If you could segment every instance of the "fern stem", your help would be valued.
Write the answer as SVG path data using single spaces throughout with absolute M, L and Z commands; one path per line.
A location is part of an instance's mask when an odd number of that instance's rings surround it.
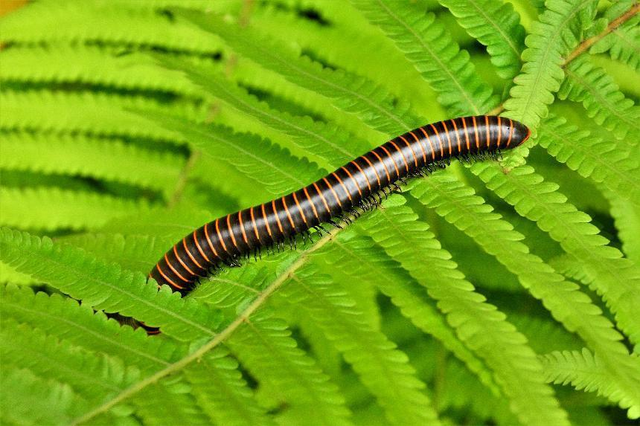
M 181 198 L 187 184 L 190 172 L 191 172 L 198 161 L 201 155 L 201 151 L 194 150 L 189 157 L 179 176 L 175 189 L 167 205 L 169 209 L 173 208 L 177 205 Z
M 594 36 L 584 40 L 567 56 L 563 65 L 564 68 L 577 57 L 583 53 L 600 40 L 615 30 L 630 19 L 636 14 L 640 12 L 640 3 L 636 2 L 632 7 L 619 17 L 611 21 L 604 31 Z
M 318 250 L 335 237 L 343 229 L 335 228 L 330 231 L 315 244 L 307 250 L 301 253 L 300 257 L 295 261 L 258 295 L 254 301 L 223 330 L 200 348 L 174 363 L 128 388 L 89 412 L 71 422 L 69 426 L 76 426 L 87 422 L 114 407 L 118 404 L 156 383 L 163 378 L 179 371 L 191 363 L 197 361 L 207 353 L 214 349 L 233 334 L 241 325 L 248 322 L 250 316 L 256 312 L 267 300 L 275 292 L 292 277 L 294 273 L 304 265 L 312 253 Z

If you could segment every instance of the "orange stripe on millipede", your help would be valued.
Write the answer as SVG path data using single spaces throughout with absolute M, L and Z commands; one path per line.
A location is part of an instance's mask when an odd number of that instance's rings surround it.
M 400 175 L 399 170 L 397 166 L 397 164 L 393 158 L 393 157 L 389 151 L 383 146 L 385 145 L 381 145 L 380 147 L 387 155 L 392 161 L 394 165 L 394 167 L 397 173 L 397 177 L 398 179 Z
M 485 116 L 485 124 L 486 128 L 487 138 L 486 148 L 489 149 L 490 145 L 490 130 L 489 117 L 487 116 Z
M 294 191 L 293 196 L 294 200 L 299 210 L 305 224 L 305 225 L 309 225 L 307 223 L 307 220 L 303 210 L 297 198 L 297 196 L 295 192 Z
M 390 173 L 384 161 L 375 151 L 376 150 L 373 150 L 369 152 L 371 153 L 376 156 L 376 157 L 384 167 L 387 178 L 388 181 L 391 182 L 391 178 Z
M 269 222 L 267 219 L 266 213 L 265 210 L 265 204 L 262 204 L 261 208 L 264 220 L 266 224 L 267 230 L 270 238 L 273 239 L 272 232 L 270 228 Z
M 183 281 L 187 283 L 190 283 L 190 281 L 182 276 L 173 266 L 169 261 L 168 258 L 167 254 L 165 254 L 164 257 L 165 262 L 170 269 Z
M 217 235 L 221 244 L 222 244 L 223 249 L 227 254 L 231 254 L 227 249 L 226 245 L 223 238 L 222 237 L 219 228 L 219 219 L 216 219 L 215 222 L 215 226 Z M 227 218 L 228 220 L 228 215 Z
M 346 186 L 337 174 L 335 172 L 330 175 L 334 176 L 337 179 L 340 184 L 344 189 L 347 194 L 348 198 L 349 198 L 350 202 L 354 202 L 352 201 L 352 197 Z
M 158 271 L 167 282 L 172 286 L 179 289 L 183 289 L 184 287 L 177 284 L 166 275 L 165 274 L 162 270 L 160 264 L 156 264 L 157 268 Z
M 315 207 L 313 199 L 310 196 L 308 192 L 307 187 L 304 187 L 303 190 L 312 208 L 314 215 L 318 221 L 320 220 L 316 207 Z
M 212 263 L 199 244 L 196 233 L 198 231 L 194 231 L 192 235 L 193 237 L 194 242 L 199 252 L 202 256 L 208 263 Z
M 509 120 L 510 124 L 510 130 L 508 140 L 506 146 L 507 147 L 509 147 L 510 143 L 512 139 L 513 129 L 514 129 L 513 122 L 510 118 Z
M 178 246 L 174 246 L 173 249 L 174 254 L 179 263 L 193 276 L 198 276 L 198 274 L 194 273 L 179 256 L 176 247 Z
M 205 235 L 207 239 L 208 244 L 211 249 L 216 257 L 220 257 L 217 253 L 217 251 L 211 242 L 210 236 L 208 232 L 208 224 L 210 223 L 206 223 L 205 226 L 204 231 L 205 229 Z
M 421 150 L 423 154 L 423 160 L 426 165 L 427 158 L 426 160 L 426 152 L 419 139 L 413 132 L 413 131 L 408 132 L 413 136 Z
M 182 241 L 185 251 L 191 260 L 191 261 L 195 263 L 199 268 L 204 269 L 196 259 L 190 252 L 186 243 L 186 239 L 183 239 Z
M 449 130 L 446 125 L 446 122 L 444 121 L 443 120 L 442 124 L 445 130 L 445 133 L 447 137 L 448 143 L 449 152 L 449 156 L 453 155 L 452 154 L 452 146 L 450 137 Z
M 391 143 L 398 152 L 400 152 L 402 158 L 405 165 L 405 170 L 408 174 L 409 170 L 409 167 L 408 162 L 402 151 L 393 140 L 390 140 L 389 143 Z
M 321 198 L 326 208 L 327 213 L 331 213 L 329 212 L 331 211 L 327 201 L 322 192 L 318 186 L 316 182 L 313 183 L 313 184 L 318 194 Z
M 227 215 L 227 221 L 226 219 L 228 231 L 231 237 L 234 246 L 238 251 L 237 243 L 231 226 L 230 221 L 230 216 L 232 215 Z
M 276 208 L 275 204 L 275 200 L 276 199 L 272 200 L 272 207 L 274 215 L 275 216 L 278 227 L 282 235 L 284 235 L 284 231 L 280 220 L 279 217 L 279 213 Z
M 418 160 L 414 150 L 411 144 L 401 135 L 400 137 L 407 145 L 410 149 L 414 160 L 415 167 L 418 168 Z
M 252 206 L 250 209 L 250 213 L 252 224 L 254 228 L 254 234 L 255 234 L 258 241 L 259 242 L 260 242 L 260 238 L 257 225 L 255 219 L 253 208 Z
M 501 136 L 502 138 L 501 131 L 501 119 L 498 115 L 497 117 L 498 127 L 498 136 L 496 146 L 498 148 L 500 148 L 501 142 Z
M 289 211 L 289 209 L 286 203 L 285 197 L 281 197 L 282 201 L 285 211 L 291 225 L 295 233 L 296 228 L 291 215 Z
M 430 124 L 431 127 L 435 133 L 439 143 L 440 149 L 440 154 L 441 158 L 444 157 L 444 145 L 442 140 L 440 137 L 439 133 L 433 124 Z
M 249 243 L 246 234 L 244 226 L 244 223 L 242 219 L 242 211 L 241 209 L 238 213 L 238 219 L 241 227 L 241 231 L 243 239 L 243 240 L 248 247 L 249 245 Z
M 368 177 L 364 171 L 357 162 L 357 158 L 350 163 L 353 164 L 354 164 L 363 175 L 364 176 L 368 186 L 370 192 L 372 192 L 373 191 L 369 180 Z
M 367 162 L 374 172 L 376 176 L 379 188 L 380 186 L 381 188 L 381 180 L 379 175 L 375 167 L 366 156 L 366 153 L 365 155 L 360 158 L 362 158 Z
M 362 197 L 362 193 L 358 183 L 353 176 L 348 170 L 346 167 L 347 166 L 344 166 L 340 168 L 345 171 L 348 175 L 349 177 L 354 183 L 358 191 L 360 196 Z
M 433 146 L 429 136 L 425 129 L 422 127 L 418 128 L 421 130 L 427 139 L 431 152 L 432 160 L 435 160 L 435 150 Z
M 336 201 L 339 205 L 341 209 L 342 207 L 342 205 L 340 200 L 337 195 L 337 194 L 333 188 L 333 187 L 325 177 L 323 180 L 327 185 L 330 190 L 334 196 L 336 200 Z M 331 211 L 329 210 L 328 210 L 329 212 Z
M 469 133 L 467 128 L 466 121 L 464 117 L 462 117 L 462 121 L 464 129 L 464 133 L 466 141 L 467 152 L 470 152 L 470 144 L 469 137 L 468 133 Z
M 474 129 L 474 133 L 476 142 L 476 147 L 479 152 L 480 147 L 479 146 L 479 139 L 478 128 L 475 116 L 472 116 L 473 125 Z
M 455 131 L 456 138 L 457 142 L 456 147 L 457 145 L 458 155 L 460 152 L 461 148 L 461 144 L 459 134 L 459 132 L 455 119 L 452 119 L 451 121 L 454 127 Z

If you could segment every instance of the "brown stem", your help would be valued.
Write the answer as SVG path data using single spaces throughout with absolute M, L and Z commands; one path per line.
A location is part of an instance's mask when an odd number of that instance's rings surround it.
M 594 36 L 584 40 L 568 55 L 564 62 L 563 67 L 565 66 L 577 57 L 586 51 L 592 46 L 606 36 L 615 30 L 635 15 L 640 12 L 640 3 L 636 2 L 627 12 L 610 22 L 606 29 L 602 32 Z

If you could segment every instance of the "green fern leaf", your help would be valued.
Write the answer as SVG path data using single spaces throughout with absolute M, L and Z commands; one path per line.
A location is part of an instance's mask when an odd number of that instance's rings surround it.
M 634 173 L 638 168 L 638 162 L 633 157 L 632 153 L 620 147 L 614 141 L 604 141 L 590 135 L 588 131 L 581 131 L 575 126 L 568 125 L 566 119 L 552 115 L 541 124 L 537 142 L 561 163 L 565 163 L 570 168 L 578 172 L 581 176 L 590 178 L 596 182 L 603 183 L 606 187 L 637 205 L 640 206 L 640 186 Z
M 296 55 L 288 49 L 271 41 L 267 41 L 265 37 L 248 29 L 244 29 L 241 35 L 235 26 L 226 23 L 222 20 L 213 16 L 205 16 L 185 10 L 178 10 L 178 14 L 187 18 L 205 30 L 219 35 L 233 50 L 266 68 L 277 72 L 289 81 L 307 88 L 333 100 L 334 104 L 347 112 L 358 114 L 362 120 L 384 133 L 395 134 L 400 129 L 408 130 L 417 126 L 421 121 L 408 113 L 409 105 L 400 102 L 395 108 L 403 113 L 403 119 L 399 119 L 396 115 L 389 112 L 397 101 L 387 91 L 362 78 L 351 75 L 341 71 L 333 71 L 313 62 L 307 58 Z
M 2 146 L 2 155 L 0 159 L 0 170 L 14 170 L 55 174 L 76 175 L 126 183 L 159 190 L 167 194 L 173 190 L 184 162 L 180 156 L 166 152 L 162 153 L 123 143 L 122 141 L 78 136 L 74 137 L 53 135 L 32 135 L 21 133 L 3 135 Z
M 279 403 L 286 402 L 293 408 L 306 413 L 309 424 L 350 424 L 348 417 L 350 413 L 344 405 L 344 401 L 337 388 L 317 366 L 313 360 L 300 349 L 296 347 L 296 342 L 290 336 L 290 332 L 284 322 L 274 317 L 263 310 L 247 319 L 244 326 L 228 339 L 227 344 L 231 351 L 263 386 L 267 386 L 272 397 L 278 399 Z
M 391 298 L 395 305 L 399 307 L 404 315 L 412 321 L 416 327 L 441 341 L 446 348 L 467 365 L 492 392 L 499 393 L 489 370 L 470 350 L 459 341 L 454 332 L 446 322 L 443 317 L 421 291 L 412 284 L 412 278 L 378 248 L 373 247 L 373 242 L 367 238 L 350 237 L 347 233 L 342 233 L 330 246 L 313 256 L 314 264 L 322 262 L 328 265 L 322 269 L 331 270 L 340 270 L 352 280 L 352 284 L 361 281 L 372 283 L 386 295 Z
M 635 134 L 640 133 L 640 108 L 636 107 L 631 99 L 625 98 L 624 94 L 620 92 L 612 77 L 607 74 L 605 70 L 592 64 L 587 57 L 579 57 L 572 61 L 565 70 L 567 77 L 558 94 L 559 99 L 569 99 L 576 102 L 582 102 L 588 116 L 598 124 L 613 132 L 616 137 L 620 139 L 624 138 L 629 131 Z M 637 144 L 638 138 L 630 138 L 632 143 Z
M 87 306 L 79 304 L 74 300 L 56 295 L 49 296 L 41 292 L 34 294 L 31 289 L 12 286 L 2 287 L 0 289 L 2 322 L 10 319 L 35 329 L 39 329 L 50 335 L 92 352 L 116 355 L 127 365 L 136 367 L 143 373 L 150 373 L 167 366 L 169 362 L 180 356 L 180 351 L 173 343 L 165 339 L 149 338 L 144 331 L 140 329 L 135 331 L 129 327 L 119 325 L 115 320 L 107 318 L 103 313 L 95 312 Z
M 123 56 L 115 56 L 113 52 L 86 46 L 57 46 L 45 48 L 12 48 L 3 52 L 3 68 L 0 81 L 13 85 L 20 83 L 31 85 L 40 84 L 48 84 L 57 85 L 73 83 L 111 87 L 121 89 L 155 91 L 180 94 L 195 97 L 199 94 L 196 88 L 178 73 L 159 67 L 148 57 L 138 54 L 131 54 Z
M 599 357 L 594 355 L 585 348 L 581 352 L 573 351 L 554 352 L 540 357 L 543 364 L 547 381 L 558 384 L 571 384 L 578 390 L 583 390 L 587 392 L 595 392 L 606 397 L 623 408 L 629 409 L 628 415 L 630 419 L 640 418 L 640 404 L 633 400 L 610 381 L 600 362 Z M 636 356 L 636 364 L 640 366 Z
M 623 62 L 636 71 L 640 71 L 640 25 L 640 15 L 636 14 L 623 24 L 604 37 L 591 47 L 589 51 L 591 54 L 608 53 L 612 59 Z M 605 18 L 612 21 L 625 13 L 630 8 L 636 5 L 635 0 L 622 0 L 614 3 L 605 13 Z
M 189 385 L 183 381 L 181 376 L 174 376 L 152 384 L 146 387 L 130 401 L 135 408 L 136 413 L 143 421 L 143 425 L 204 425 L 211 424 L 211 419 L 198 404 Z M 171 404 L 166 403 L 171 400 Z
M 283 111 L 276 110 L 252 96 L 245 90 L 225 79 L 222 74 L 209 69 L 180 66 L 179 69 L 185 72 L 190 80 L 199 85 L 214 97 L 223 101 L 240 112 L 259 120 L 264 124 L 273 128 L 289 136 L 300 153 L 324 167 L 329 166 L 328 161 L 333 163 L 346 161 L 354 156 L 353 152 L 365 152 L 369 148 L 367 143 L 342 131 L 336 127 L 317 122 L 308 117 L 294 116 Z M 173 61 L 168 64 L 174 68 L 179 64 Z
M 513 9 L 512 4 L 487 0 L 439 0 L 441 4 L 448 8 L 457 19 L 459 24 L 474 38 L 487 47 L 488 52 L 499 76 L 506 80 L 511 80 L 520 70 L 521 65 L 520 58 L 521 53 L 524 49 L 524 40 L 525 34 L 524 29 L 520 24 L 520 17 Z
M 490 88 L 478 77 L 466 51 L 462 52 L 433 14 L 422 15 L 416 7 L 410 4 L 385 0 L 351 0 L 372 23 L 379 26 L 394 42 L 407 58 L 439 94 L 438 102 L 445 106 L 450 113 L 456 116 L 468 114 L 470 110 L 477 115 L 490 110 L 497 102 L 497 98 L 492 97 Z
M 3 368 L 28 368 L 34 372 L 67 384 L 77 393 L 86 397 L 89 401 L 97 402 L 125 388 L 138 379 L 139 373 L 136 369 L 125 367 L 123 363 L 116 358 L 95 354 L 81 350 L 65 341 L 60 342 L 38 330 L 10 321 L 3 321 L 2 326 L 0 344 L 0 352 L 2 356 Z
M 68 385 L 52 380 L 47 380 L 37 376 L 27 369 L 14 369 L 8 370 L 3 367 L 0 371 L 0 394 L 0 423 L 8 425 L 33 425 L 56 424 L 67 424 L 87 407 L 87 401 L 78 396 Z
M 610 196 L 609 199 L 611 206 L 611 214 L 615 219 L 616 229 L 618 229 L 618 235 L 622 243 L 623 251 L 627 257 L 636 262 L 640 262 L 640 242 L 637 237 L 640 233 L 640 210 L 623 197 Z M 636 176 L 639 174 L 640 169 L 637 169 Z
M 637 283 L 640 282 L 640 270 L 616 249 L 607 245 L 608 240 L 600 235 L 597 228 L 591 224 L 589 216 L 579 211 L 559 192 L 556 184 L 547 182 L 529 166 L 518 167 L 505 174 L 501 168 L 491 164 L 478 163 L 472 167 L 472 171 L 478 176 L 499 196 L 514 207 L 519 214 L 535 222 L 539 228 L 548 233 L 552 238 L 560 243 L 564 250 L 580 263 L 583 270 L 582 281 L 589 285 L 601 295 L 615 314 L 617 323 L 634 343 L 640 342 L 640 322 L 635 314 L 635 306 L 640 306 L 640 294 Z
M 217 424 L 233 426 L 274 425 L 275 423 L 267 415 L 264 409 L 258 405 L 252 392 L 238 370 L 238 362 L 229 357 L 227 350 L 221 348 L 213 351 L 205 357 L 197 364 L 185 371 L 185 375 L 192 387 L 192 392 L 199 404 L 211 419 Z
M 3 112 L 0 118 L 0 129 L 7 131 L 23 130 L 28 132 L 81 133 L 96 135 L 147 138 L 155 140 L 172 141 L 173 133 L 154 125 L 151 121 L 145 120 L 139 116 L 125 110 L 125 108 L 136 109 L 156 110 L 160 108 L 157 102 L 138 97 L 124 97 L 101 94 L 65 94 L 47 91 L 43 92 L 18 92 L 2 91 L 0 95 L 0 103 L 3 107 Z M 194 117 L 199 116 L 188 103 L 179 108 L 170 108 L 173 114 Z
M 5 284 L 10 283 L 18 285 L 27 286 L 31 285 L 36 283 L 37 281 L 28 274 L 22 273 L 17 271 L 12 267 L 0 261 L 0 284 Z
M 61 3 L 53 1 L 30 5 L 3 19 L 1 29 L 3 41 L 35 45 L 46 43 L 91 44 L 103 44 L 107 46 L 129 46 L 150 47 L 154 46 L 178 52 L 184 51 L 209 54 L 220 52 L 221 44 L 219 39 L 182 22 L 174 23 L 142 2 L 130 3 L 130 7 L 122 7 L 123 3 L 100 6 L 86 7 L 80 2 Z
M 480 197 L 472 196 L 474 190 L 464 186 L 451 177 L 443 174 L 416 183 L 411 193 L 426 205 L 436 209 L 438 213 L 472 238 L 485 250 L 494 256 L 513 273 L 517 275 L 521 284 L 531 292 L 534 297 L 540 299 L 556 320 L 562 322 L 567 329 L 580 335 L 604 360 L 604 365 L 610 378 L 634 400 L 640 404 L 640 372 L 635 364 L 629 357 L 627 349 L 620 343 L 622 337 L 601 311 L 584 293 L 580 292 L 577 285 L 568 282 L 540 258 L 530 253 L 529 247 L 522 243 L 524 236 L 514 230 L 510 223 L 503 220 Z
M 315 268 L 307 266 L 292 277 L 291 284 L 284 288 L 280 294 L 290 303 L 307 312 L 314 321 L 324 332 L 327 338 L 342 352 L 345 359 L 353 368 L 363 383 L 376 398 L 385 411 L 385 415 L 391 423 L 400 425 L 411 424 L 439 424 L 436 413 L 431 406 L 428 398 L 420 390 L 426 386 L 415 375 L 415 371 L 409 363 L 405 354 L 397 349 L 395 344 L 388 340 L 382 333 L 374 331 L 362 318 L 362 314 L 339 285 L 327 277 L 317 273 Z
M 529 35 L 526 40 L 527 48 L 523 53 L 522 58 L 525 62 L 520 75 L 514 79 L 516 84 L 510 91 L 511 98 L 505 102 L 504 106 L 510 117 L 522 122 L 531 128 L 537 128 L 538 124 L 547 114 L 547 105 L 551 103 L 554 98 L 553 94 L 557 92 L 564 77 L 562 66 L 564 56 L 578 44 L 582 31 L 593 19 L 596 9 L 597 0 L 558 0 L 547 4 L 547 10 L 539 16 L 539 21 L 534 24 Z
M 28 229 L 46 230 L 67 229 L 77 230 L 94 229 L 103 225 L 109 220 L 116 217 L 134 214 L 134 212 L 144 213 L 150 210 L 149 204 L 143 200 L 137 201 L 94 193 L 72 191 L 55 188 L 29 188 L 23 189 L 0 187 L 0 203 L 3 207 L 0 213 L 0 225 Z
M 403 266 L 417 282 L 426 287 L 429 295 L 438 301 L 438 308 L 446 314 L 449 324 L 456 329 L 458 336 L 466 345 L 480 356 L 492 370 L 505 395 L 509 398 L 511 409 L 523 424 L 567 424 L 566 414 L 559 406 L 551 389 L 543 384 L 541 364 L 536 361 L 534 352 L 526 345 L 525 340 L 495 307 L 485 302 L 485 298 L 474 291 L 473 287 L 457 269 L 457 265 L 451 261 L 449 253 L 442 249 L 432 233 L 427 230 L 427 224 L 418 220 L 415 214 L 407 208 L 398 207 L 392 216 L 381 209 L 360 222 L 371 236 L 389 255 Z M 417 257 L 410 254 L 418 250 L 422 256 Z
M 164 333 L 179 340 L 191 340 L 214 335 L 221 318 L 213 312 L 194 302 L 181 299 L 179 294 L 173 292 L 166 286 L 158 293 L 153 282 L 146 283 L 143 275 L 122 271 L 119 267 L 101 262 L 77 248 L 56 245 L 48 238 L 40 239 L 25 233 L 20 233 L 3 228 L 0 232 L 0 260 L 21 270 L 28 271 L 38 278 L 89 306 L 109 312 L 118 312 L 126 316 L 132 316 L 151 326 L 162 326 Z

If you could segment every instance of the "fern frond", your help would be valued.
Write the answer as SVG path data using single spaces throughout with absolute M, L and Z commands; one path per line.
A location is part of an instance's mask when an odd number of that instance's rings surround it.
M 286 324 L 266 311 L 262 311 L 247 319 L 244 326 L 240 328 L 226 342 L 231 351 L 261 384 L 268 389 L 271 397 L 277 399 L 278 404 L 287 403 L 293 408 L 304 410 L 309 417 L 305 418 L 312 424 L 350 424 L 348 418 L 350 414 L 344 403 L 343 397 L 338 393 L 338 389 L 305 352 L 298 348 Z
M 567 424 L 566 414 L 559 406 L 550 388 L 543 384 L 542 369 L 531 348 L 526 345 L 525 340 L 495 307 L 485 302 L 485 298 L 474 291 L 473 287 L 457 269 L 457 265 L 451 261 L 449 253 L 442 249 L 425 222 L 417 220 L 417 216 L 405 207 L 397 207 L 393 216 L 382 209 L 362 220 L 361 224 L 371 236 L 391 257 L 402 265 L 418 283 L 425 286 L 430 296 L 438 301 L 438 308 L 444 312 L 450 325 L 455 328 L 458 337 L 483 360 L 493 371 L 496 379 L 510 403 L 511 409 L 523 424 Z M 422 257 L 410 255 L 417 250 Z
M 600 294 L 615 314 L 617 323 L 634 344 L 640 341 L 640 321 L 635 314 L 635 306 L 640 306 L 640 293 L 637 286 L 640 281 L 640 269 L 627 259 L 623 259 L 620 251 L 607 245 L 608 240 L 600 235 L 597 228 L 590 223 L 590 217 L 584 213 L 577 210 L 558 189 L 557 184 L 546 182 L 528 166 L 518 167 L 505 174 L 500 167 L 485 163 L 476 163 L 471 170 L 484 181 L 490 189 L 514 207 L 519 214 L 535 222 L 539 228 L 548 233 L 554 240 L 559 242 L 565 251 L 582 265 L 584 272 L 582 281 L 589 285 Z
M 586 56 L 574 59 L 565 70 L 567 77 L 558 94 L 559 99 L 569 99 L 576 102 L 582 102 L 588 116 L 598 124 L 613 132 L 618 139 L 624 138 L 629 131 L 637 135 L 640 131 L 640 108 L 634 105 L 633 101 L 625 97 L 612 78 L 601 68 L 592 64 Z M 638 138 L 630 138 L 630 143 L 637 144 Z
M 204 411 L 192 394 L 191 386 L 183 380 L 182 376 L 178 375 L 173 377 L 166 378 L 145 388 L 130 401 L 135 408 L 136 415 L 142 419 L 144 425 L 204 425 L 211 424 L 211 419 Z
M 527 48 L 523 53 L 522 58 L 525 62 L 520 75 L 515 78 L 516 85 L 510 91 L 511 98 L 506 101 L 504 105 L 510 117 L 522 122 L 531 128 L 535 129 L 542 118 L 546 117 L 548 109 L 547 105 L 553 101 L 555 92 L 559 90 L 564 74 L 562 69 L 563 57 L 578 44 L 583 30 L 592 22 L 596 9 L 597 1 L 591 0 L 560 0 L 547 3 L 547 8 L 539 17 L 539 21 L 533 24 L 530 35 L 526 39 Z
M 126 97 L 93 93 L 58 93 L 49 91 L 39 92 L 20 92 L 2 91 L 0 96 L 3 112 L 0 116 L 0 129 L 15 131 L 67 133 L 83 133 L 95 135 L 148 138 L 154 140 L 173 141 L 172 133 L 137 115 L 125 110 L 125 108 L 136 109 L 156 110 L 161 108 L 157 102 L 140 97 Z M 172 107 L 168 110 L 173 114 L 193 117 L 198 115 L 190 104 L 184 104 L 180 108 Z
M 0 160 L 0 170 L 13 170 L 83 176 L 137 185 L 162 191 L 167 194 L 174 188 L 184 162 L 183 158 L 175 154 L 148 150 L 134 145 L 125 144 L 121 141 L 79 136 L 66 136 L 18 133 L 11 133 L 3 136 Z
M 11 84 L 20 83 L 35 84 L 33 83 L 58 85 L 73 83 L 130 90 L 160 91 L 196 97 L 198 93 L 197 89 L 178 73 L 157 66 L 151 58 L 138 54 L 130 54 L 123 56 L 115 56 L 114 52 L 86 46 L 52 46 L 45 48 L 41 47 L 31 48 L 13 48 L 3 51 L 3 68 L 0 81 Z
M 254 135 L 235 133 L 227 127 L 194 123 L 164 115 L 147 113 L 146 116 L 154 120 L 160 125 L 172 128 L 176 133 L 180 131 L 180 138 L 185 142 L 200 150 L 207 156 L 226 162 L 251 179 L 265 186 L 268 191 L 275 195 L 290 192 L 315 180 L 322 176 L 323 172 L 319 170 L 315 164 L 309 163 L 306 159 L 293 157 L 288 150 L 280 148 Z
M 216 424 L 234 426 L 275 425 L 272 419 L 268 417 L 264 409 L 258 405 L 252 392 L 238 370 L 238 363 L 230 357 L 228 351 L 222 347 L 213 351 L 202 359 L 199 363 L 184 371 L 185 376 L 192 387 L 191 392 L 205 412 Z
M 7 320 L 2 323 L 0 346 L 3 364 L 3 369 L 10 368 L 27 368 L 36 373 L 69 385 L 77 394 L 85 396 L 89 401 L 97 402 L 111 394 L 121 391 L 139 378 L 138 369 L 126 367 L 119 359 L 102 354 L 98 355 L 79 349 L 65 341 L 59 341 L 51 336 L 44 334 L 41 330 L 33 329 Z
M 520 70 L 521 65 L 520 58 L 521 53 L 524 49 L 524 42 L 525 34 L 524 29 L 520 24 L 520 17 L 514 10 L 511 4 L 498 1 L 486 0 L 439 0 L 441 4 L 448 8 L 457 19 L 458 23 L 474 38 L 487 47 L 487 51 L 491 57 L 491 61 L 496 68 L 497 75 L 506 80 L 511 80 Z
M 384 0 L 351 0 L 373 24 L 378 25 L 405 55 L 405 56 L 439 94 L 438 101 L 454 116 L 464 115 L 470 112 L 480 114 L 490 110 L 497 102 L 497 98 L 492 96 L 490 87 L 480 80 L 466 51 L 461 51 L 440 22 L 433 14 L 422 15 L 417 8 L 409 3 L 403 3 Z
M 103 225 L 110 219 L 131 214 L 148 212 L 150 208 L 149 204 L 144 200 L 137 201 L 89 192 L 72 191 L 56 188 L 28 188 L 24 189 L 0 187 L 0 203 L 3 207 L 0 212 L 0 225 L 25 229 L 45 230 L 68 229 L 76 230 L 95 229 Z
M 627 257 L 637 262 L 640 262 L 640 242 L 636 235 L 640 235 L 640 209 L 639 209 L 623 197 L 613 196 L 608 196 L 611 207 L 611 213 L 615 220 L 616 229 L 618 230 L 618 235 L 622 243 L 622 248 Z M 640 169 L 637 169 L 636 176 L 640 176 Z
M 636 71 L 640 71 L 640 25 L 640 15 L 636 14 L 621 26 L 614 28 L 612 32 L 604 37 L 591 47 L 589 51 L 591 54 L 608 53 L 612 59 L 625 63 Z M 605 13 L 605 18 L 611 21 L 623 14 L 634 5 L 634 0 L 625 0 L 614 3 Z
M 165 16 L 148 7 L 122 7 L 122 4 L 107 4 L 101 7 L 86 7 L 80 2 L 68 2 L 62 3 L 53 1 L 31 4 L 3 19 L 1 29 L 3 41 L 30 45 L 61 43 L 118 45 L 144 48 L 149 47 L 159 47 L 169 50 L 213 54 L 221 51 L 222 45 L 219 39 L 183 22 L 174 23 Z M 143 2 L 134 2 L 129 5 L 143 5 Z
M 149 338 L 143 330 L 134 330 L 129 327 L 119 325 L 114 319 L 108 319 L 102 312 L 95 312 L 89 307 L 74 300 L 56 295 L 49 296 L 42 292 L 34 293 L 30 288 L 19 288 L 11 285 L 0 287 L 0 311 L 3 321 L 10 319 L 33 328 L 42 330 L 47 334 L 92 352 L 116 355 L 127 365 L 137 367 L 140 371 L 149 373 L 165 367 L 180 354 L 178 347 L 168 340 Z
M 243 29 L 242 34 L 239 33 L 236 26 L 225 23 L 222 19 L 189 12 L 185 10 L 179 10 L 178 14 L 187 18 L 205 30 L 219 35 L 235 51 L 264 67 L 280 74 L 289 81 L 316 92 L 331 99 L 335 105 L 349 113 L 357 114 L 364 121 L 379 130 L 388 134 L 394 134 L 401 130 L 408 130 L 420 124 L 420 120 L 408 113 L 409 105 L 395 99 L 384 89 L 365 79 L 344 72 L 327 69 L 305 57 L 300 57 L 281 45 L 275 43 L 249 29 Z M 388 111 L 394 109 L 402 113 L 402 118 Z
M 0 371 L 0 397 L 0 423 L 10 425 L 33 425 L 56 424 L 69 424 L 71 420 L 84 410 L 87 405 L 87 401 L 76 394 L 69 385 L 52 380 L 47 380 L 35 375 L 32 371 L 22 368 L 9 370 L 3 367 Z
M 9 283 L 19 285 L 27 286 L 38 282 L 28 274 L 23 273 L 16 271 L 13 267 L 6 264 L 0 261 L 0 284 L 5 284 Z
M 413 424 L 439 424 L 436 412 L 432 408 L 429 398 L 421 391 L 426 385 L 415 376 L 415 371 L 405 354 L 397 349 L 395 344 L 387 339 L 385 335 L 375 330 L 362 318 L 362 314 L 339 284 L 318 273 L 315 268 L 308 266 L 297 272 L 291 279 L 291 283 L 282 290 L 279 296 L 283 297 L 290 303 L 305 311 L 324 332 L 326 336 L 343 355 L 345 359 L 359 376 L 362 382 L 376 398 L 384 410 L 387 418 L 391 423 L 400 425 Z
M 201 87 L 214 97 L 221 100 L 240 112 L 257 119 L 266 125 L 289 136 L 298 150 L 310 159 L 326 168 L 329 160 L 333 164 L 346 161 L 354 156 L 354 152 L 362 153 L 367 151 L 369 144 L 364 141 L 345 132 L 336 127 L 314 121 L 309 117 L 295 116 L 283 111 L 279 111 L 269 107 L 266 103 L 259 100 L 240 87 L 225 79 L 221 73 L 214 72 L 210 69 L 180 66 L 176 61 L 168 63 L 173 67 L 179 66 L 179 69 L 186 73 L 189 79 Z
M 570 168 L 576 171 L 582 176 L 603 184 L 612 191 L 625 197 L 635 204 L 640 206 L 640 186 L 634 173 L 638 168 L 638 162 L 629 151 L 622 148 L 613 141 L 604 141 L 591 135 L 588 131 L 580 130 L 575 126 L 567 124 L 567 120 L 559 116 L 552 115 L 540 125 L 537 142 L 561 163 L 565 163 Z
M 146 283 L 144 276 L 124 271 L 117 266 L 99 261 L 78 248 L 56 245 L 48 238 L 39 238 L 2 228 L 0 232 L 0 260 L 15 267 L 19 271 L 29 271 L 32 275 L 89 306 L 109 312 L 118 312 L 145 322 L 148 326 L 162 326 L 164 333 L 179 340 L 195 339 L 214 335 L 221 318 L 213 311 L 191 300 L 181 299 L 179 293 L 173 293 L 166 285 L 159 293 L 153 281 Z
M 328 264 L 324 269 L 339 270 L 349 277 L 352 282 L 363 281 L 373 284 L 383 293 L 392 299 L 393 303 L 400 308 L 402 314 L 411 320 L 415 326 L 424 332 L 430 334 L 438 340 L 473 372 L 477 374 L 482 383 L 495 393 L 499 392 L 489 370 L 468 348 L 459 341 L 454 332 L 423 292 L 412 283 L 412 278 L 384 253 L 378 248 L 373 246 L 373 242 L 369 238 L 355 237 L 350 237 L 343 233 L 328 247 L 312 257 L 315 265 L 321 262 Z
M 601 364 L 598 356 L 591 353 L 586 348 L 580 352 L 574 351 L 553 352 L 540 357 L 543 365 L 547 381 L 552 383 L 565 385 L 570 384 L 578 390 L 583 390 L 587 392 L 596 392 L 617 404 L 622 408 L 629 409 L 628 414 L 630 419 L 640 418 L 640 404 L 611 382 Z M 640 360 L 636 357 L 636 364 L 640 367 Z
M 602 355 L 611 381 L 615 382 L 640 404 L 640 372 L 629 357 L 627 349 L 620 343 L 622 336 L 616 331 L 614 326 L 576 285 L 567 281 L 540 258 L 530 253 L 529 247 L 522 243 L 524 236 L 513 229 L 510 223 L 502 219 L 479 197 L 473 195 L 473 190 L 463 185 L 447 175 L 442 174 L 416 183 L 411 193 L 425 204 L 430 206 L 461 230 L 473 238 L 486 251 L 494 256 L 513 273 L 517 275 L 521 284 L 531 292 L 533 296 L 542 301 L 544 305 L 552 314 L 556 320 L 562 322 L 567 329 L 580 335 L 597 353 Z

